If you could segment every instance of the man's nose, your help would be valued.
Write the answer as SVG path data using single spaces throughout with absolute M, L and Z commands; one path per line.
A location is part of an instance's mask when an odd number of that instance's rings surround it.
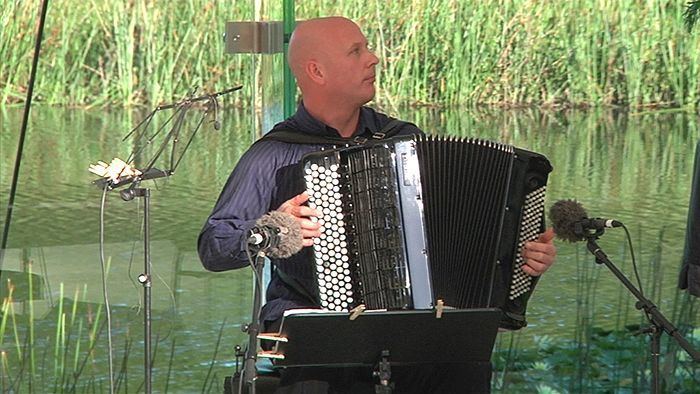
M 374 66 L 379 63 L 379 59 L 375 54 L 375 53 L 369 50 L 370 60 L 369 66 Z

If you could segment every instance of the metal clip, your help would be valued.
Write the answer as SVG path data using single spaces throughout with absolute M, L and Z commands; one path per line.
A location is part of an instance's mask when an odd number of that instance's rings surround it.
M 361 304 L 351 310 L 350 313 L 349 320 L 354 320 L 361 314 L 365 311 L 366 307 L 364 304 Z
M 436 318 L 440 319 L 442 316 L 444 308 L 444 302 L 442 299 L 438 299 L 437 301 L 436 312 Z
M 364 144 L 367 140 L 367 138 L 360 136 L 355 136 L 353 140 L 355 143 L 360 145 Z

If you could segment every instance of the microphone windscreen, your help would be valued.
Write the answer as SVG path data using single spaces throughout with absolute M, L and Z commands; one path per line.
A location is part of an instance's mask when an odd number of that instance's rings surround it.
M 281 259 L 290 257 L 300 251 L 303 247 L 303 239 L 301 227 L 296 218 L 289 214 L 279 211 L 272 211 L 262 216 L 257 222 L 257 226 L 280 229 L 280 233 L 278 235 L 279 241 L 277 245 L 268 249 L 266 253 L 271 258 Z
M 588 218 L 587 213 L 581 204 L 574 200 L 559 200 L 550 207 L 549 219 L 558 238 L 565 241 L 572 242 L 581 241 L 585 239 L 582 235 L 577 235 L 575 229 L 576 223 Z

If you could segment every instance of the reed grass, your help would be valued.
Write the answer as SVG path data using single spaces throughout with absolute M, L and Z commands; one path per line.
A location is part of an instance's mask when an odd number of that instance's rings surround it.
M 52 392 L 75 392 L 76 387 L 83 387 L 96 378 L 102 380 L 102 362 L 95 358 L 95 349 L 99 342 L 99 333 L 105 327 L 101 322 L 101 305 L 94 311 L 86 311 L 78 309 L 79 299 L 85 300 L 87 285 L 76 289 L 73 295 L 74 300 L 69 307 L 65 302 L 69 299 L 64 297 L 64 287 L 62 283 L 59 288 L 60 298 L 55 306 L 55 320 L 35 320 L 33 303 L 37 302 L 30 291 L 28 300 L 22 301 L 26 313 L 18 314 L 15 310 L 16 301 L 12 297 L 14 288 L 10 285 L 8 296 L 3 300 L 0 324 L 0 392 L 44 392 L 50 388 Z M 89 376 L 84 376 L 86 363 L 91 360 L 93 367 L 88 372 Z M 29 285 L 32 286 L 31 264 L 27 264 Z M 4 343 L 8 338 L 13 346 L 5 348 Z M 40 355 L 36 353 L 43 347 L 43 351 Z
M 224 56 L 222 35 L 224 22 L 228 20 L 251 19 L 250 2 L 229 3 L 200 0 L 188 0 L 179 2 L 153 1 L 110 2 L 97 0 L 78 2 L 59 0 L 50 3 L 36 89 L 38 100 L 50 104 L 77 105 L 132 105 L 150 103 L 181 96 L 194 85 L 214 89 L 232 86 L 241 82 L 248 61 L 244 56 Z M 0 52 L 4 60 L 0 66 L 0 93 L 3 103 L 22 101 L 29 73 L 39 1 L 12 1 L 0 10 L 0 18 L 4 26 L 0 34 Z
M 27 345 L 29 350 L 29 368 L 30 366 L 29 375 L 29 390 L 30 392 L 34 390 L 34 377 L 37 376 L 36 361 L 36 353 L 35 327 L 34 320 L 35 322 L 34 303 L 32 302 L 28 302 L 29 316 L 28 328 L 29 332 Z M 25 265 L 28 275 L 28 280 L 29 294 L 33 294 L 33 276 L 32 274 L 33 262 L 28 260 Z
M 350 17 L 360 22 L 381 59 L 380 90 L 376 101 L 382 105 L 457 105 L 462 104 L 512 106 L 535 105 L 548 107 L 581 106 L 700 107 L 700 32 L 688 32 L 684 25 L 685 3 L 677 0 L 651 0 L 644 2 L 614 2 L 590 0 L 559 2 L 515 0 L 483 2 L 472 0 L 443 0 L 349 1 L 318 0 L 299 2 L 296 7 L 297 19 L 336 14 Z M 158 102 L 183 95 L 195 84 L 213 89 L 244 83 L 247 87 L 233 98 L 238 106 L 252 102 L 250 55 L 224 55 L 222 35 L 225 21 L 253 19 L 252 1 L 234 3 L 193 0 L 174 2 L 137 0 L 122 2 L 55 0 L 50 6 L 37 88 L 38 100 L 51 104 L 78 105 L 134 105 Z M 4 28 L 0 33 L 0 102 L 22 102 L 29 73 L 34 28 L 39 0 L 9 2 L 0 12 Z M 273 19 L 282 18 L 278 7 L 267 14 Z
M 65 350 L 65 320 L 63 310 L 64 302 L 64 287 L 62 282 L 59 288 L 59 293 L 60 297 L 57 310 L 58 318 L 58 323 L 56 326 L 55 338 L 56 338 L 54 349 L 54 386 L 58 386 L 60 383 L 57 379 L 63 375 L 63 364 L 62 366 L 63 357 L 61 357 L 61 350 Z
M 11 284 L 8 286 L 9 292 L 8 297 L 4 298 L 2 309 L 2 319 L 0 325 L 0 346 L 3 346 L 8 318 L 11 319 L 11 323 L 17 360 L 18 361 L 22 360 L 22 351 L 17 327 L 18 327 L 14 310 L 13 296 L 14 288 Z M 5 358 L 6 356 L 6 351 L 2 351 Z
M 228 319 L 224 318 L 221 323 L 218 333 L 217 338 L 212 357 L 210 361 L 206 376 L 202 384 L 202 392 L 211 392 L 214 384 L 215 383 L 212 378 L 216 377 L 216 373 L 213 373 L 219 350 L 223 336 L 225 326 L 226 327 L 227 320 Z

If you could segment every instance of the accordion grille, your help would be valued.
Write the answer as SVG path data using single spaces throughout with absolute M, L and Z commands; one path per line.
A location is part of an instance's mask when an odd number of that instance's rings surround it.
M 428 252 L 435 299 L 442 299 L 446 305 L 461 308 L 472 308 L 487 307 L 490 303 L 492 283 L 513 160 L 513 147 L 499 143 L 475 139 L 461 140 L 426 137 L 417 141 L 416 148 L 420 166 L 427 233 Z

